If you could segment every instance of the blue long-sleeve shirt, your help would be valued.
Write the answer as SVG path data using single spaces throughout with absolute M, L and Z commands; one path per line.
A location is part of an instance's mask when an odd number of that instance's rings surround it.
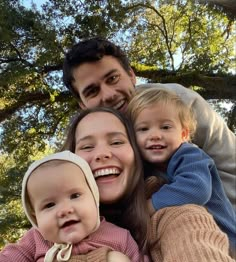
M 193 144 L 187 143 L 183 143 L 170 159 L 167 169 L 167 178 L 169 182 L 160 188 L 160 190 L 152 195 L 152 203 L 155 209 L 158 210 L 165 207 L 182 205 L 187 204 L 198 204 L 206 207 L 208 211 L 212 214 L 217 224 L 228 236 L 232 247 L 236 249 L 236 214 L 230 202 L 225 193 L 217 170 L 214 161 L 202 150 Z

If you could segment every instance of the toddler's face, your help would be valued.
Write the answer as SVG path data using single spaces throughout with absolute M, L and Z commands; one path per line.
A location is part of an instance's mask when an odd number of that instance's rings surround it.
M 137 117 L 134 126 L 136 134 L 137 141 L 143 157 L 146 160 L 151 163 L 157 164 L 160 167 L 165 168 L 171 156 L 186 139 L 188 139 L 188 130 L 182 127 L 181 123 L 179 119 L 178 113 L 173 105 L 166 105 L 162 103 L 158 103 L 142 110 Z

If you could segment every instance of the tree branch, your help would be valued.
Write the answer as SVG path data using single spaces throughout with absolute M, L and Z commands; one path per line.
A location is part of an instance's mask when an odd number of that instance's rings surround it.
M 220 99 L 218 98 L 227 99 L 236 99 L 236 92 L 235 94 L 236 86 L 236 75 L 221 76 L 223 75 L 210 75 L 212 76 L 204 75 L 200 74 L 202 73 L 193 72 L 178 74 L 174 72 L 166 70 L 147 70 L 139 71 L 133 68 L 135 73 L 139 77 L 147 78 L 149 82 L 158 83 L 178 83 L 186 87 L 198 86 L 199 88 L 198 93 L 202 95 L 206 99 L 215 99 L 213 98 Z
M 0 110 L 0 123 L 4 121 L 8 118 L 9 118 L 16 112 L 28 104 L 33 104 L 40 101 L 43 102 L 47 101 L 50 99 L 50 95 L 49 93 L 35 92 L 33 93 L 25 93 L 19 96 L 16 102 L 16 103 L 10 105 L 5 107 L 5 108 Z M 61 92 L 58 96 L 55 97 L 55 101 L 57 102 L 62 101 L 66 101 L 70 96 L 72 100 L 72 96 L 70 92 L 68 91 L 63 91 L 65 92 Z

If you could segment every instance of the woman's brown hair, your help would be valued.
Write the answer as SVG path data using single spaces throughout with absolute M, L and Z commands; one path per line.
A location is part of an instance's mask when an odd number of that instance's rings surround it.
M 116 204 L 107 205 L 100 203 L 100 211 L 101 215 L 105 216 L 107 220 L 121 227 L 128 229 L 131 233 L 134 238 L 137 242 L 141 250 L 147 250 L 148 226 L 150 218 L 147 210 L 147 202 L 145 198 L 144 187 L 144 183 L 143 168 L 141 159 L 138 148 L 136 143 L 134 130 L 132 125 L 128 118 L 117 110 L 110 108 L 100 107 L 96 107 L 98 108 L 88 109 L 83 111 L 77 114 L 72 121 L 67 132 L 67 136 L 64 144 L 62 150 L 69 150 L 75 154 L 76 140 L 75 136 L 77 127 L 81 120 L 86 116 L 93 113 L 98 112 L 103 112 L 110 113 L 117 117 L 124 126 L 125 127 L 130 144 L 134 152 L 135 160 L 134 166 L 135 165 L 133 178 L 129 190 L 121 200 Z

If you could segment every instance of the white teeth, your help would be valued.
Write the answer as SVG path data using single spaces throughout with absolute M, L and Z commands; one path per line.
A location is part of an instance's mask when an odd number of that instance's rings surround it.
M 97 177 L 109 175 L 114 174 L 118 174 L 121 172 L 116 168 L 104 168 L 106 169 L 101 169 L 94 172 L 94 177 L 97 178 Z
M 113 106 L 114 109 L 119 109 L 122 105 L 123 107 L 123 105 L 125 102 L 125 100 L 121 100 L 119 103 Z
M 151 145 L 153 146 L 149 146 L 148 148 L 155 149 L 162 149 L 164 147 L 160 145 Z

